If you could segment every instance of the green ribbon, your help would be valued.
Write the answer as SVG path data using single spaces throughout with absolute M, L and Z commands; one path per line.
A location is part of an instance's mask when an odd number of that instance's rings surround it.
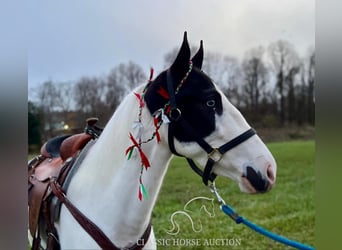
M 149 196 L 146 189 L 145 188 L 143 184 L 141 184 L 141 188 L 143 195 L 143 196 L 147 201 L 149 198 Z

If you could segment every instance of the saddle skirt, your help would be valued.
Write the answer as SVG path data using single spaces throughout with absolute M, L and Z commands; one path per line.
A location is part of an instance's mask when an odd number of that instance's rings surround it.
M 33 240 L 32 249 L 39 249 L 40 245 L 40 227 L 43 226 L 47 231 L 47 249 L 59 249 L 58 236 L 53 223 L 58 219 L 60 204 L 52 193 L 50 185 L 51 181 L 57 181 L 60 186 L 66 187 L 69 184 L 64 182 L 67 178 L 69 182 L 71 177 L 68 175 L 75 166 L 81 152 L 92 139 L 95 141 L 103 130 L 96 126 L 97 118 L 87 119 L 87 125 L 83 133 L 72 135 L 63 135 L 51 139 L 42 146 L 40 155 L 32 159 L 28 164 L 28 196 L 29 218 L 29 230 Z M 82 153 L 83 157 L 86 152 Z

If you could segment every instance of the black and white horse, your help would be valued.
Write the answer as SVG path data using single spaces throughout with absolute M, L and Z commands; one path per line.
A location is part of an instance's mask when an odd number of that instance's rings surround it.
M 173 153 L 186 157 L 197 173 L 201 174 L 205 184 L 214 179 L 216 175 L 228 177 L 237 182 L 242 192 L 251 193 L 262 193 L 270 190 L 275 183 L 276 173 L 276 163 L 272 155 L 265 145 L 250 127 L 241 114 L 201 69 L 203 58 L 203 48 L 202 43 L 197 53 L 191 58 L 187 37 L 185 32 L 183 42 L 175 60 L 168 70 L 162 72 L 152 81 L 137 88 L 124 99 L 106 126 L 95 144 L 91 148 L 71 181 L 66 194 L 70 201 L 101 229 L 104 234 L 119 248 L 128 248 L 140 241 L 150 222 L 151 214 Z M 63 204 L 57 226 L 61 249 L 96 249 L 100 246 L 81 227 L 72 216 Z M 144 245 L 144 249 L 156 249 L 156 243 L 152 227 L 148 240 Z M 199 169 L 194 162 L 204 167 L 204 171 Z

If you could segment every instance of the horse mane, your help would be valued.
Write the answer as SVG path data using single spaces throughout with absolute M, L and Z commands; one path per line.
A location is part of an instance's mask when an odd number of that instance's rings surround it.
M 133 126 L 138 117 L 139 108 L 139 104 L 136 97 L 133 93 L 138 93 L 142 91 L 144 85 L 140 85 L 126 96 L 114 112 L 111 118 L 110 118 L 97 142 L 92 149 L 92 153 L 87 156 L 84 161 L 92 160 L 92 157 L 97 158 L 96 156 L 101 154 L 103 159 L 112 158 L 114 163 L 112 167 L 113 171 L 118 169 L 122 165 L 126 158 L 125 153 L 126 149 L 130 146 L 129 134 L 135 132 Z M 118 141 L 114 148 L 106 146 L 106 142 L 110 142 L 111 141 Z M 149 117 L 144 118 L 144 122 L 146 122 L 146 128 L 149 125 L 148 118 L 150 118 L 152 125 L 152 119 L 153 118 Z M 143 116 L 148 116 L 147 112 L 143 112 Z M 99 163 L 97 159 L 97 164 L 101 168 L 101 162 Z

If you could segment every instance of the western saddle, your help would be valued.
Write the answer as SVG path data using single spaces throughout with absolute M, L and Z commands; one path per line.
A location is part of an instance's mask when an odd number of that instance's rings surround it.
M 29 230 L 33 239 L 32 246 L 32 250 L 40 249 L 41 242 L 40 231 L 46 230 L 47 239 L 46 244 L 47 249 L 60 249 L 57 232 L 54 226 L 54 223 L 58 217 L 61 204 L 54 194 L 52 183 L 57 184 L 61 187 L 68 184 L 66 180 L 70 180 L 69 174 L 76 164 L 74 164 L 87 144 L 92 140 L 96 140 L 100 136 L 102 129 L 96 126 L 98 118 L 89 118 L 83 133 L 72 135 L 64 135 L 53 138 L 46 142 L 41 148 L 40 155 L 37 156 L 28 163 L 28 195 L 29 217 Z

